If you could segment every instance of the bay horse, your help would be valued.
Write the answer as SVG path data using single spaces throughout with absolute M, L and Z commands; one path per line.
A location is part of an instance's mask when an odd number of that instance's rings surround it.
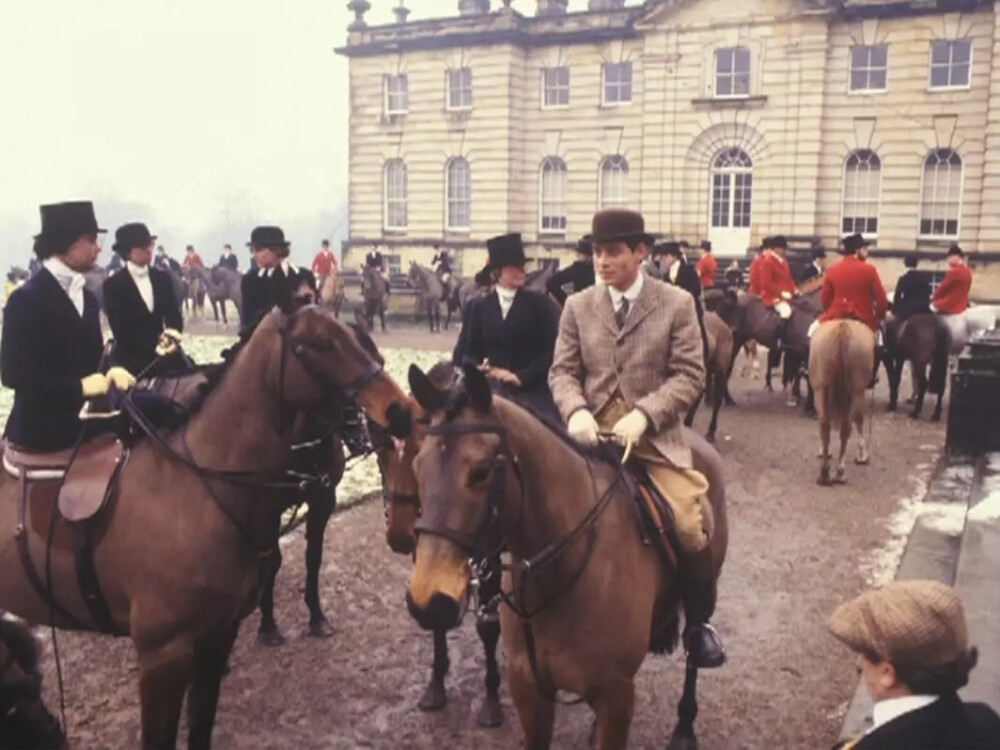
M 411 261 L 407 277 L 407 283 L 417 291 L 417 311 L 418 319 L 421 315 L 426 314 L 431 334 L 441 330 L 441 301 L 444 294 L 444 288 L 440 280 L 431 269 L 419 265 L 415 262 Z
M 868 443 L 865 433 L 865 397 L 875 364 L 875 333 L 862 322 L 855 320 L 838 319 L 821 323 L 814 332 L 811 341 L 809 360 L 810 380 L 818 413 L 821 444 L 821 467 L 818 483 L 825 486 L 846 481 L 845 452 L 854 426 L 858 434 L 858 444 L 855 464 L 867 464 L 870 460 Z M 840 449 L 837 466 L 831 479 L 830 432 L 835 425 L 840 431 Z
M 186 423 L 173 432 L 137 441 L 119 475 L 110 503 L 96 519 L 95 569 L 114 628 L 131 636 L 138 655 L 143 747 L 174 748 L 182 704 L 188 692 L 189 748 L 210 748 L 222 676 L 241 621 L 257 606 L 263 573 L 274 547 L 289 482 L 286 472 L 294 467 L 292 452 L 294 417 L 301 412 L 324 412 L 333 397 L 354 398 L 373 421 L 387 426 L 396 414 L 406 414 L 407 396 L 331 314 L 312 305 L 293 311 L 290 301 L 266 316 Z M 26 514 L 27 551 L 36 570 L 46 571 L 47 593 L 36 590 L 22 564 L 15 535 L 20 481 L 2 472 L 0 484 L 0 606 L 27 620 L 68 629 L 99 630 L 77 586 L 73 529 L 49 503 L 32 502 Z
M 345 286 L 343 278 L 338 268 L 331 268 L 330 274 L 325 277 L 320 285 L 319 294 L 319 302 L 324 306 L 330 308 L 333 312 L 335 317 L 339 319 L 339 314 L 345 298 Z
M 0 747 L 21 750 L 61 750 L 68 747 L 61 725 L 43 703 L 41 690 L 42 679 L 39 644 L 26 624 L 8 618 L 0 611 Z
M 706 374 L 706 388 L 698 397 L 683 421 L 690 428 L 703 398 L 712 405 L 712 414 L 706 436 L 708 442 L 715 442 L 719 411 L 728 394 L 728 380 L 730 364 L 733 359 L 733 334 L 729 327 L 716 312 L 705 312 L 703 318 L 708 344 L 708 360 L 705 364 Z
M 387 544 L 396 554 L 412 555 L 416 547 L 416 524 L 421 512 L 421 502 L 412 463 L 424 439 L 429 418 L 415 401 L 410 409 L 413 416 L 412 433 L 403 444 L 397 445 L 376 425 L 371 431 L 383 480 Z M 500 627 L 495 611 L 477 612 L 476 629 L 484 648 L 486 667 L 485 685 L 486 697 L 476 716 L 476 723 L 483 728 L 498 727 L 504 720 L 499 695 L 501 678 L 496 654 L 500 635 Z M 433 662 L 431 679 L 417 706 L 420 710 L 428 712 L 443 710 L 447 704 L 445 682 L 450 666 L 447 642 L 447 628 L 433 628 Z M 438 389 L 446 392 L 454 379 L 454 369 L 450 361 L 441 361 L 429 370 L 427 375 Z M 489 602 L 500 592 L 500 576 L 492 576 L 479 582 L 478 601 Z
M 885 322 L 885 362 L 889 385 L 889 398 L 888 411 L 896 411 L 902 372 L 905 362 L 910 362 L 915 397 L 913 409 L 910 416 L 915 419 L 920 416 L 927 391 L 938 396 L 931 418 L 933 422 L 941 419 L 943 397 L 946 389 L 950 353 L 952 349 L 951 329 L 934 313 L 913 313 L 903 321 L 891 316 Z
M 373 331 L 376 314 L 380 318 L 382 332 L 386 331 L 385 318 L 387 303 L 388 285 L 378 268 L 370 266 L 365 266 L 362 275 L 362 292 L 365 314 L 368 329 Z
M 557 690 L 578 694 L 595 711 L 599 749 L 623 750 L 627 744 L 635 697 L 634 677 L 650 649 L 668 650 L 678 644 L 679 599 L 677 570 L 663 563 L 654 546 L 644 545 L 622 466 L 583 455 L 564 432 L 557 432 L 514 403 L 493 394 L 483 372 L 466 366 L 463 380 L 445 393 L 412 364 L 408 376 L 413 397 L 432 418 L 415 463 L 423 514 L 419 520 L 415 567 L 406 597 L 411 614 L 424 628 L 454 627 L 459 620 L 471 579 L 489 569 L 496 550 L 507 548 L 512 562 L 504 566 L 500 627 L 508 659 L 508 680 L 528 750 L 544 750 L 551 745 Z M 704 513 L 717 570 L 724 561 L 728 536 L 721 459 L 708 443 L 687 429 L 684 435 L 694 451 L 694 466 L 707 476 L 712 490 Z M 668 747 L 672 750 L 695 748 L 697 667 L 688 659 L 677 727 Z

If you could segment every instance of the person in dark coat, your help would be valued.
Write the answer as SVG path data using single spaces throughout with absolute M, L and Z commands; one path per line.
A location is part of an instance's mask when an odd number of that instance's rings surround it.
M 118 253 L 114 253 L 107 267 L 109 277 L 120 271 L 124 268 L 124 262 L 122 258 Z
M 179 275 L 182 273 L 182 267 L 180 263 L 167 254 L 164 247 L 161 245 L 157 247 L 154 266 L 161 270 L 169 270 L 174 272 Z
M 112 384 L 121 391 L 130 388 L 136 380 L 122 367 L 111 368 L 107 374 L 98 372 L 103 346 L 97 298 L 85 286 L 84 273 L 92 269 L 101 250 L 98 237 L 106 231 L 98 226 L 91 202 L 74 202 L 41 206 L 42 232 L 35 237 L 34 250 L 42 265 L 38 272 L 11 295 L 5 309 L 0 347 L 0 382 L 14 391 L 14 401 L 3 435 L 9 442 L 27 451 L 48 452 L 70 449 L 80 439 L 83 424 L 78 417 L 85 400 L 105 396 Z
M 898 280 L 895 288 L 892 306 L 892 311 L 895 318 L 903 320 L 916 313 L 927 313 L 931 312 L 932 287 L 930 274 L 917 270 L 919 256 L 915 253 L 910 253 L 904 260 L 904 264 L 907 270 Z
M 697 317 L 701 333 L 705 363 L 709 358 L 709 351 L 707 333 L 703 322 L 702 289 L 701 280 L 695 268 L 684 259 L 683 251 L 679 243 L 673 242 L 666 242 L 653 246 L 653 256 L 662 266 L 663 271 L 662 281 L 683 289 L 691 294 L 694 299 Z
M 526 258 L 520 234 L 508 234 L 488 239 L 489 271 L 496 286 L 492 292 L 472 302 L 467 311 L 453 359 L 456 366 L 471 364 L 481 368 L 491 380 L 498 392 L 551 417 L 557 416 L 548 385 L 548 372 L 552 362 L 558 325 L 552 304 L 544 293 L 523 288 Z
M 134 374 L 152 376 L 185 369 L 185 363 L 178 349 L 182 339 L 183 321 L 171 278 L 167 272 L 151 267 L 155 238 L 144 223 L 129 223 L 118 228 L 113 247 L 115 253 L 126 261 L 126 270 L 107 279 L 103 288 L 105 309 L 115 342 L 114 356 L 116 361 Z
M 546 289 L 561 306 L 565 304 L 568 295 L 564 288 L 568 285 L 572 285 L 572 293 L 577 293 L 595 284 L 595 273 L 593 259 L 593 248 L 589 235 L 582 238 L 579 242 L 576 249 L 576 258 L 570 266 L 554 274 L 546 283 Z
M 225 268 L 237 273 L 239 264 L 238 258 L 232 251 L 231 245 L 225 244 L 218 263 L 218 267 Z
M 845 750 L 979 750 L 1000 747 L 1000 717 L 988 704 L 975 702 L 964 703 L 957 692 L 966 685 L 979 656 L 976 648 L 968 644 L 967 625 L 961 600 L 949 585 L 931 580 L 895 581 L 880 589 L 869 591 L 837 608 L 830 621 L 831 634 L 857 654 L 862 677 L 874 703 L 872 714 L 873 726 L 861 737 L 836 746 Z
M 744 284 L 744 274 L 737 261 L 733 260 L 724 272 L 727 285 L 729 289 L 737 290 L 743 288 Z
M 257 267 L 243 275 L 241 284 L 243 303 L 241 337 L 251 334 L 261 319 L 273 309 L 283 293 L 287 291 L 294 295 L 311 294 L 315 300 L 318 295 L 315 278 L 309 270 L 296 267 L 288 261 L 290 243 L 286 241 L 282 228 L 275 226 L 258 226 L 252 232 L 249 244 Z
M 801 285 L 821 275 L 825 272 L 826 256 L 825 250 L 821 248 L 814 248 L 811 252 L 812 262 L 804 268 L 800 276 L 799 283 Z

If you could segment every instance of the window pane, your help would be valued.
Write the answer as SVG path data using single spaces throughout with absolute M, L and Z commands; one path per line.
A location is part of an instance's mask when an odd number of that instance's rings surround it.
M 870 48 L 870 65 L 873 67 L 887 67 L 888 61 L 888 47 L 884 45 L 880 45 Z
M 717 68 L 717 72 L 729 72 L 733 69 L 732 50 L 730 49 L 721 49 L 716 51 Z
M 970 67 L 968 63 L 964 63 L 955 66 L 952 68 L 951 85 L 956 86 L 965 86 L 969 84 L 969 77 Z
M 744 96 L 749 94 L 750 85 L 749 76 L 748 74 L 740 74 L 735 77 L 733 87 L 733 94 Z
M 717 96 L 731 96 L 733 93 L 733 79 L 729 76 L 720 76 L 717 81 L 716 92 Z
M 868 66 L 868 52 L 869 48 L 862 46 L 856 46 L 851 48 L 851 60 L 850 67 L 853 70 Z
M 852 71 L 851 76 L 851 84 L 850 86 L 851 90 L 864 90 L 868 88 L 868 72 L 863 70 L 861 71 Z
M 887 84 L 887 72 L 884 70 L 873 70 L 870 74 L 869 84 L 868 88 L 877 90 L 878 89 L 885 89 Z
M 934 87 L 945 87 L 949 85 L 949 69 L 946 67 L 932 67 L 931 72 L 931 85 Z
M 750 70 L 750 51 L 745 48 L 737 48 L 735 52 L 735 68 L 736 72 L 749 74 Z
M 967 41 L 957 41 L 952 43 L 951 59 L 953 63 L 967 63 L 970 61 L 971 51 L 971 43 Z
M 933 42 L 931 50 L 931 60 L 932 64 L 947 64 L 949 61 L 949 44 L 946 42 Z

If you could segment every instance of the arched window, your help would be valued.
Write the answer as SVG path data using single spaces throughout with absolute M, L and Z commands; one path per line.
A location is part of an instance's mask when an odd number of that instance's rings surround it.
M 468 231 L 471 226 L 471 174 L 469 162 L 464 157 L 456 157 L 449 160 L 446 166 L 446 229 L 456 231 Z
M 880 193 L 881 165 L 879 157 L 871 150 L 863 149 L 852 152 L 845 161 L 842 203 L 842 233 L 847 234 L 859 233 L 869 237 L 877 237 Z
M 753 163 L 748 154 L 740 148 L 730 148 L 724 150 L 717 155 L 712 165 L 711 226 L 717 228 L 741 229 L 750 227 L 753 177 Z
M 961 157 L 952 149 L 935 149 L 924 160 L 919 234 L 923 237 L 957 238 L 959 233 L 962 192 L 962 180 L 963 166 Z
M 599 183 L 599 208 L 622 207 L 627 206 L 628 198 L 627 194 L 629 167 L 627 160 L 622 155 L 614 155 L 603 158 L 600 166 Z
M 544 233 L 564 233 L 567 225 L 566 214 L 567 166 L 562 158 L 549 156 L 543 160 L 540 170 L 540 231 Z
M 384 228 L 388 230 L 406 230 L 408 223 L 408 179 L 406 163 L 401 159 L 393 159 L 386 162 L 384 170 Z

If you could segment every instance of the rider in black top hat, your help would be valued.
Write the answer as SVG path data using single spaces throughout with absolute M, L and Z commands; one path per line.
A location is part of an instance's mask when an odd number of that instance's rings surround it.
M 702 338 L 703 348 L 703 354 L 707 363 L 709 355 L 708 339 L 703 319 L 703 308 L 701 299 L 702 291 L 701 281 L 695 268 L 685 260 L 680 243 L 674 242 L 665 242 L 654 245 L 652 252 L 654 259 L 662 258 L 666 265 L 663 275 L 663 281 L 688 291 L 694 299 L 696 312 Z
M 43 452 L 70 449 L 80 438 L 83 425 L 78 417 L 85 400 L 103 396 L 112 385 L 123 391 L 134 385 L 134 377 L 123 368 L 114 366 L 106 374 L 98 372 L 103 347 L 97 298 L 86 288 L 83 274 L 93 268 L 100 250 L 99 236 L 106 231 L 98 226 L 91 202 L 73 202 L 41 206 L 42 232 L 35 237 L 34 250 L 43 267 L 11 296 L 5 309 L 0 350 L 0 375 L 3 385 L 14 390 L 14 402 L 3 434 L 11 443 L 27 450 Z
M 185 363 L 178 350 L 182 337 L 183 321 L 171 278 L 167 272 L 151 267 L 155 238 L 144 223 L 129 223 L 117 229 L 113 251 L 126 261 L 126 270 L 107 279 L 103 292 L 106 313 L 115 341 L 115 360 L 136 375 L 160 375 L 170 371 L 185 369 Z
M 895 319 L 903 320 L 916 313 L 931 313 L 932 286 L 930 273 L 916 270 L 920 256 L 916 253 L 910 253 L 904 260 L 904 264 L 907 270 L 897 281 L 892 304 L 892 312 Z
M 803 284 L 808 281 L 818 277 L 825 271 L 825 266 L 826 254 L 824 248 L 814 248 L 811 252 L 812 262 L 803 269 L 799 280 L 799 284 Z
M 556 300 L 561 306 L 568 296 L 564 288 L 568 284 L 572 284 L 572 293 L 577 293 L 595 284 L 595 273 L 593 259 L 593 249 L 589 234 L 578 242 L 576 249 L 576 258 L 571 265 L 553 275 L 546 283 L 546 289 Z
M 311 271 L 294 266 L 287 260 L 290 250 L 290 243 L 286 241 L 282 228 L 275 226 L 258 226 L 252 232 L 249 245 L 256 267 L 244 274 L 241 284 L 243 302 L 241 335 L 250 335 L 263 316 L 270 312 L 284 293 L 294 295 L 311 294 L 314 301 L 318 296 L 315 279 Z

